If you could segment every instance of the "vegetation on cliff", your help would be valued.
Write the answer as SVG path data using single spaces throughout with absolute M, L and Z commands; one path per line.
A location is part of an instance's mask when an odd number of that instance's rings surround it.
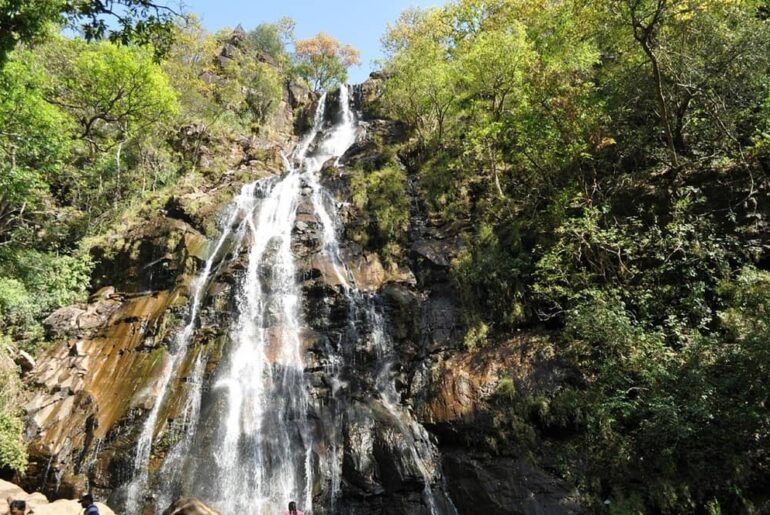
M 194 17 L 181 17 L 159 4 L 129 0 L 110 2 L 43 2 L 21 1 L 0 2 L 0 239 L 0 358 L 10 362 L 8 375 L 4 361 L 0 384 L 10 400 L 0 399 L 0 466 L 23 470 L 24 464 L 17 384 L 11 357 L 21 348 L 31 350 L 46 340 L 42 322 L 56 308 L 86 300 L 95 263 L 91 247 L 128 217 L 146 207 L 162 208 L 178 184 L 214 184 L 226 170 L 221 165 L 235 140 L 258 136 L 267 141 L 275 137 L 275 118 L 287 96 L 286 84 L 319 83 L 327 87 L 344 79 L 346 68 L 356 60 L 356 51 L 325 35 L 322 48 L 298 43 L 293 53 L 293 23 L 289 18 L 260 25 L 248 33 L 240 28 L 210 35 Z M 58 33 L 63 25 L 84 37 L 66 37 Z M 331 56 L 324 53 L 330 46 L 340 51 Z M 211 142 L 221 143 L 220 149 L 206 149 Z M 307 67 L 320 59 L 318 68 Z
M 420 196 L 435 223 L 452 226 L 463 235 L 465 246 L 451 269 L 467 310 L 468 345 L 492 345 L 515 330 L 538 327 L 554 330 L 559 355 L 575 375 L 561 389 L 543 398 L 525 399 L 508 390 L 499 396 L 499 434 L 490 436 L 489 446 L 499 451 L 557 455 L 559 463 L 551 468 L 577 484 L 589 506 L 614 513 L 716 511 L 751 512 L 767 479 L 769 438 L 767 317 L 770 300 L 767 229 L 770 26 L 766 4 L 751 0 L 605 0 L 600 2 L 517 0 L 456 0 L 441 8 L 407 11 L 383 39 L 389 54 L 381 112 L 409 124 L 414 138 L 402 151 Z
M 768 252 L 770 108 L 770 9 L 761 0 L 454 0 L 442 8 L 406 11 L 383 38 L 388 54 L 380 114 L 407 124 L 412 139 L 375 170 L 350 170 L 354 206 L 371 213 L 373 227 L 359 239 L 395 260 L 406 258 L 412 185 L 432 222 L 462 236 L 464 245 L 450 269 L 466 310 L 466 347 L 491 346 L 520 330 L 547 329 L 569 375 L 558 390 L 534 398 L 518 392 L 512 380 L 502 380 L 496 400 L 496 431 L 483 444 L 494 452 L 529 455 L 578 487 L 588 508 L 615 513 L 666 512 L 751 512 L 762 499 L 770 468 L 770 367 L 770 278 Z M 94 262 L 88 244 L 137 206 L 160 206 L 180 180 L 199 181 L 206 141 L 231 141 L 242 135 L 269 136 L 288 82 L 303 81 L 316 90 L 345 81 L 347 67 L 359 61 L 356 51 L 322 34 L 293 44 L 292 20 L 211 35 L 194 18 L 182 19 L 148 1 L 68 2 L 0 0 L 0 387 L 0 466 L 23 470 L 25 461 L 16 401 L 21 386 L 9 354 L 44 342 L 42 320 L 55 308 L 85 299 Z M 85 40 L 55 35 L 63 22 L 81 26 Z M 105 4 L 133 13 L 109 32 L 114 14 Z M 206 181 L 224 171 L 208 165 Z

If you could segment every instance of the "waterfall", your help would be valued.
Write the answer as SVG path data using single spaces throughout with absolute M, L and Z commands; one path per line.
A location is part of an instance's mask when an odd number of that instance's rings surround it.
M 137 514 L 151 500 L 158 515 L 178 495 L 195 495 L 223 513 L 282 514 L 289 500 L 296 500 L 305 513 L 338 513 L 337 503 L 342 481 L 342 417 L 347 385 L 345 375 L 355 368 L 343 346 L 367 338 L 376 344 L 378 363 L 374 394 L 392 417 L 409 449 L 407 458 L 416 465 L 424 481 L 423 503 L 431 514 L 444 513 L 432 490 L 442 477 L 428 466 L 437 453 L 425 430 L 399 402 L 391 367 L 397 357 L 375 294 L 360 290 L 341 251 L 339 236 L 342 230 L 335 201 L 321 184 L 322 167 L 331 160 L 340 167 L 340 158 L 355 142 L 359 131 L 357 118 L 351 108 L 348 88 L 343 86 L 339 93 L 339 109 L 329 127 L 326 94 L 320 97 L 311 131 L 299 140 L 292 153 L 284 158 L 285 173 L 244 186 L 229 209 L 220 236 L 200 273 L 192 284 L 186 324 L 175 337 L 161 375 L 159 393 L 143 426 L 134 461 L 134 477 L 129 485 L 126 514 Z M 299 204 L 308 200 L 319 226 L 320 252 L 330 265 L 348 308 L 345 333 L 338 341 L 325 343 L 323 371 L 331 389 L 323 409 L 312 397 L 306 374 L 306 323 L 302 318 L 304 303 L 292 241 Z M 221 359 L 211 377 L 205 377 L 206 358 L 202 351 L 188 357 L 206 291 L 221 264 L 222 249 L 228 238 L 244 257 L 234 285 L 233 316 Z M 180 415 L 182 432 L 153 477 L 148 472 L 154 434 L 164 425 L 159 415 L 183 363 L 192 362 Z M 329 504 L 314 506 L 322 498 Z
M 127 512 L 136 514 L 140 508 L 143 494 L 147 487 L 148 477 L 148 467 L 150 459 L 152 443 L 161 409 L 166 398 L 172 380 L 187 355 L 188 344 L 198 321 L 198 315 L 203 297 L 218 256 L 225 243 L 240 212 L 244 209 L 252 195 L 253 187 L 246 186 L 232 206 L 219 238 L 199 275 L 192 282 L 190 288 L 191 297 L 188 305 L 189 309 L 186 324 L 177 334 L 170 345 L 170 358 L 164 363 L 159 382 L 159 393 L 156 398 L 139 436 L 134 461 L 134 476 L 128 488 L 127 497 Z

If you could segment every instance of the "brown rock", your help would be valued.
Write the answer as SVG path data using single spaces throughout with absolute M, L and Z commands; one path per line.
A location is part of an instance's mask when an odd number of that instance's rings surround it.
M 220 512 L 214 510 L 205 505 L 203 502 L 195 498 L 182 498 L 176 501 L 163 512 L 163 515 L 220 515 Z
M 458 423 L 471 425 L 485 410 L 487 401 L 496 393 L 500 381 L 505 378 L 512 381 L 516 390 L 523 392 L 546 391 L 555 387 L 562 372 L 547 339 L 539 335 L 529 334 L 474 351 L 456 354 L 437 364 L 433 371 L 433 381 L 423 415 L 426 420 L 434 424 Z
M 36 364 L 35 360 L 30 354 L 23 350 L 19 350 L 14 358 L 15 364 L 19 366 L 24 374 L 31 371 L 35 368 Z
M 0 480 L 0 513 L 8 513 L 9 501 L 16 500 L 22 500 L 26 501 L 30 513 L 37 515 L 78 515 L 82 514 L 83 510 L 79 503 L 74 500 L 58 500 L 52 503 L 41 493 L 35 493 L 29 494 L 15 484 L 6 481 Z M 115 515 L 111 509 L 102 503 L 96 502 L 100 515 Z

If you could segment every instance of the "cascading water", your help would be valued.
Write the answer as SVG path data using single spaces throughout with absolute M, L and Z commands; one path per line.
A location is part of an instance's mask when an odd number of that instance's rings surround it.
M 215 263 L 224 245 L 231 233 L 232 227 L 240 213 L 247 205 L 252 196 L 250 187 L 244 187 L 244 191 L 237 198 L 226 219 L 222 232 L 200 274 L 193 280 L 190 288 L 191 298 L 189 302 L 189 312 L 186 324 L 173 340 L 169 350 L 170 358 L 164 363 L 160 378 L 159 391 L 138 439 L 134 463 L 134 476 L 128 487 L 126 508 L 129 513 L 138 513 L 149 477 L 148 472 L 152 443 L 161 409 L 166 398 L 171 381 L 187 355 L 188 345 L 198 321 L 198 316 L 205 290 L 210 280 Z
M 339 166 L 339 159 L 356 140 L 359 126 L 350 105 L 347 86 L 339 91 L 340 112 L 331 127 L 324 129 L 326 94 L 320 98 L 312 131 L 298 142 L 291 156 L 284 158 L 286 173 L 245 186 L 231 208 L 221 235 L 198 278 L 193 282 L 187 322 L 170 347 L 171 357 L 163 368 L 158 396 L 148 416 L 137 446 L 134 478 L 128 489 L 127 514 L 138 514 L 149 491 L 158 514 L 178 495 L 195 495 L 224 513 L 281 514 L 289 500 L 296 500 L 307 514 L 314 513 L 314 503 L 325 498 L 324 505 L 315 507 L 321 513 L 338 513 L 336 500 L 341 490 L 343 444 L 339 419 L 347 369 L 352 366 L 342 346 L 366 337 L 374 342 L 380 362 L 374 387 L 380 402 L 394 419 L 424 482 L 423 503 L 433 515 L 444 511 L 434 497 L 431 485 L 440 479 L 425 463 L 435 452 L 426 432 L 400 404 L 390 369 L 396 357 L 373 293 L 359 290 L 341 254 L 338 234 L 341 230 L 334 201 L 321 185 L 319 175 L 324 164 L 331 159 Z M 167 454 L 157 474 L 151 478 L 148 472 L 153 435 L 158 431 L 160 413 L 169 389 L 187 355 L 205 294 L 227 239 L 234 241 L 233 248 L 245 248 L 245 266 L 237 278 L 233 308 L 235 313 L 224 354 L 212 379 L 204 379 L 205 360 L 199 353 L 195 358 L 182 413 L 184 433 Z M 331 384 L 329 405 L 321 409 L 310 395 L 306 371 L 306 342 L 302 317 L 304 301 L 297 276 L 297 264 L 292 245 L 298 207 L 304 198 L 309 201 L 320 229 L 320 252 L 331 266 L 348 308 L 345 334 L 336 341 L 326 342 L 324 373 Z M 204 394 L 203 381 L 209 381 L 210 387 Z M 319 488 L 327 492 L 318 498 Z
M 324 192 L 315 173 L 311 173 L 309 183 L 313 190 L 313 205 L 322 227 L 323 241 L 323 251 L 331 263 L 352 311 L 348 317 L 352 324 L 358 317 L 359 311 L 363 311 L 370 334 L 376 348 L 380 364 L 375 383 L 383 405 L 397 422 L 398 427 L 407 442 L 411 458 L 420 472 L 424 483 L 423 496 L 431 514 L 435 515 L 440 512 L 430 484 L 436 480 L 426 466 L 427 456 L 435 453 L 426 431 L 407 410 L 400 407 L 399 398 L 391 372 L 393 363 L 396 359 L 392 343 L 386 333 L 384 320 L 376 305 L 373 297 L 359 290 L 350 279 L 351 275 L 340 255 L 338 236 L 337 217 L 326 208 L 324 200 Z M 346 88 L 342 90 L 340 99 L 343 123 L 340 132 L 342 140 L 347 144 L 346 149 L 355 141 L 355 116 L 351 111 Z M 449 499 L 448 508 L 450 513 L 457 513 Z

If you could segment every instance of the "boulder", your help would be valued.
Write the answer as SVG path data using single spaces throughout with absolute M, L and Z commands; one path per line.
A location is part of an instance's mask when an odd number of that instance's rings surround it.
M 56 310 L 43 321 L 44 328 L 49 336 L 55 338 L 62 338 L 100 327 L 105 324 L 120 302 L 110 297 L 98 300 L 91 304 L 80 304 L 62 307 Z
M 221 513 L 210 508 L 197 498 L 181 498 L 176 501 L 163 512 L 163 515 L 219 515 Z
M 76 500 L 66 500 L 62 499 L 54 502 L 49 502 L 47 498 L 41 493 L 35 493 L 29 494 L 15 484 L 6 481 L 0 480 L 0 513 L 7 513 L 9 508 L 9 502 L 13 500 L 23 500 L 27 502 L 28 509 L 35 515 L 82 515 L 83 509 Z M 116 515 L 111 509 L 102 503 L 96 502 L 100 515 Z M 200 512 L 203 513 L 216 513 L 214 512 Z
M 78 331 L 77 319 L 86 312 L 81 305 L 64 306 L 56 310 L 43 321 L 43 325 L 48 335 L 52 337 L 62 337 L 74 334 Z
M 23 350 L 19 350 L 14 358 L 15 364 L 20 367 L 23 373 L 26 373 L 31 371 L 35 368 L 36 364 L 35 360 L 30 354 Z

